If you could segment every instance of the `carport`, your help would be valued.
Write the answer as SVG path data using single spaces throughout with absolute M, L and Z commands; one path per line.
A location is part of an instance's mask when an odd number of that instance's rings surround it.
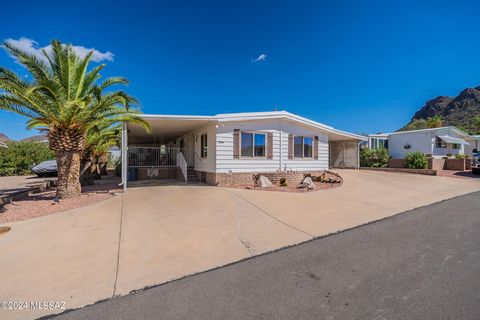
M 329 164 L 331 168 L 353 168 L 358 169 L 360 165 L 359 155 L 361 142 L 357 141 L 341 140 L 334 141 L 329 141 Z
M 122 153 L 122 178 L 124 191 L 126 190 L 128 182 L 128 168 L 134 168 L 146 175 L 159 176 L 166 178 L 176 177 L 177 170 L 181 170 L 181 174 L 186 178 L 188 169 L 193 167 L 198 156 L 195 151 L 195 147 L 199 142 L 195 140 L 194 132 L 199 129 L 215 121 L 215 117 L 207 116 L 157 115 L 148 115 L 146 114 L 141 116 L 150 123 L 151 129 L 151 133 L 147 135 L 143 128 L 137 125 L 133 124 L 124 123 L 122 129 Z

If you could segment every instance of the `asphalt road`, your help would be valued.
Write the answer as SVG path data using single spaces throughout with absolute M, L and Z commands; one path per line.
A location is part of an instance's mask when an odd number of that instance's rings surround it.
M 474 193 L 400 214 L 391 218 L 228 266 L 73 311 L 65 313 L 55 319 L 289 319 L 480 319 L 480 193 Z

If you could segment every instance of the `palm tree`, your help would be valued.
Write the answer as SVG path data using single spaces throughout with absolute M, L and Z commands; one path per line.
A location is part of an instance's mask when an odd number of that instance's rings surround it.
M 442 127 L 443 123 L 443 120 L 441 116 L 436 115 L 432 117 L 429 117 L 427 120 L 427 124 L 428 128 L 437 128 Z
M 91 185 L 95 179 L 99 178 L 103 171 L 106 171 L 106 167 L 108 160 L 108 152 L 111 147 L 119 145 L 119 139 L 121 131 L 121 126 L 112 122 L 110 118 L 103 121 L 99 122 L 97 126 L 93 127 L 87 132 L 85 148 L 82 156 L 81 167 L 81 175 L 80 179 L 82 185 Z
M 27 81 L 6 68 L 0 67 L 0 109 L 11 111 L 31 119 L 26 123 L 28 128 L 40 127 L 48 130 L 49 145 L 56 155 L 58 167 L 57 197 L 62 198 L 74 197 L 82 193 L 79 179 L 81 156 L 85 146 L 85 141 L 88 130 L 108 118 L 114 123 L 122 121 L 136 121 L 148 129 L 148 124 L 138 116 L 138 112 L 129 107 L 137 101 L 122 90 L 104 92 L 113 85 L 129 83 L 125 78 L 117 77 L 107 78 L 103 82 L 97 83 L 101 77 L 99 72 L 105 67 L 104 63 L 89 70 L 89 65 L 93 51 L 82 58 L 77 55 L 70 44 L 63 44 L 58 41 L 52 41 L 50 51 L 42 50 L 42 55 L 31 54 L 7 42 L 3 42 L 7 52 L 11 55 L 31 73 L 33 81 Z

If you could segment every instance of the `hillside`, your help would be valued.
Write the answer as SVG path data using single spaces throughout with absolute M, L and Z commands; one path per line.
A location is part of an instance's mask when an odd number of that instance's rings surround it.
M 471 133 L 478 133 L 480 128 L 476 127 L 474 120 L 475 116 L 480 115 L 480 86 L 473 88 L 469 88 L 462 90 L 456 97 L 440 96 L 426 102 L 422 108 L 416 112 L 409 124 L 399 130 L 399 131 L 415 129 L 420 129 L 425 124 L 420 120 L 435 116 L 441 116 L 443 120 L 443 125 L 448 126 L 456 126 Z
M 36 135 L 25 138 L 19 141 L 24 142 L 40 142 L 48 140 L 48 136 L 45 134 L 38 134 L 40 135 Z
M 11 139 L 6 135 L 2 133 L 0 133 L 0 142 L 4 142 L 11 141 Z
M 39 142 L 47 140 L 48 138 L 46 134 L 38 134 L 40 135 L 36 135 L 32 136 L 19 140 L 21 142 Z M 0 133 L 0 142 L 4 142 L 13 141 L 15 140 L 10 139 L 6 134 Z

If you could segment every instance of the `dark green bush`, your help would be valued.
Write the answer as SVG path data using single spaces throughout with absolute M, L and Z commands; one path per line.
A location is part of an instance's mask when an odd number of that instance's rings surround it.
M 31 168 L 41 162 L 48 160 L 53 160 L 56 158 L 46 143 L 30 142 L 7 142 L 7 148 L 0 148 L 0 176 L 23 175 L 27 175 L 32 174 Z
M 372 149 L 366 148 L 361 150 L 360 155 L 360 165 L 363 167 L 387 167 L 389 159 L 389 157 L 388 150 L 384 148 L 376 149 Z
M 428 167 L 428 161 L 426 156 L 422 153 L 417 151 L 412 153 L 407 153 L 405 157 L 405 162 L 406 168 L 415 169 L 427 169 Z

